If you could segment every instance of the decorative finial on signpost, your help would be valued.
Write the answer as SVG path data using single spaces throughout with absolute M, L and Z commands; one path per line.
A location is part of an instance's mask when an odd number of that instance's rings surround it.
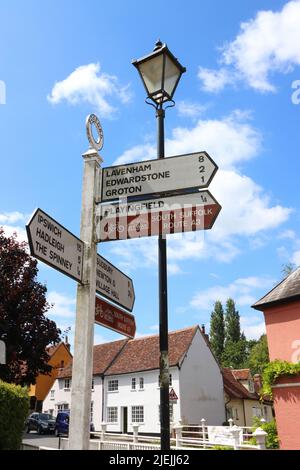
M 97 153 L 98 152 L 103 148 L 103 140 L 104 142 L 103 133 L 102 127 L 99 119 L 95 114 L 91 114 L 87 116 L 86 123 L 86 127 L 87 137 L 90 145 L 90 149 L 94 149 Z M 94 126 L 98 135 L 97 139 L 95 139 L 92 126 Z

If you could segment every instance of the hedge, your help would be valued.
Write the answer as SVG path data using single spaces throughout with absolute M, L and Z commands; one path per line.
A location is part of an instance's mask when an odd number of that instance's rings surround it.
M 20 386 L 6 383 L 0 380 L 0 450 L 19 450 L 22 442 L 22 435 L 24 427 L 24 423 L 29 411 L 29 400 L 27 388 L 23 388 Z

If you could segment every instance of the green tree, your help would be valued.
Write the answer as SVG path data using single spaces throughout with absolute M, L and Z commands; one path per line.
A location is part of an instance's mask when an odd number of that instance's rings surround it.
M 6 365 L 0 364 L 0 379 L 22 385 L 28 385 L 35 382 L 35 377 L 40 373 L 49 373 L 52 368 L 47 364 L 49 357 L 45 348 L 60 341 L 60 331 L 54 322 L 47 318 L 45 314 L 50 307 L 46 299 L 46 287 L 37 281 L 37 261 L 30 257 L 26 250 L 27 244 L 18 242 L 15 235 L 9 238 L 5 238 L 3 230 L 0 226 L 0 339 L 6 343 Z
M 230 340 L 226 342 L 224 350 L 222 357 L 222 367 L 230 367 L 234 369 L 247 368 L 247 342 L 245 339 L 241 339 L 238 341 L 234 341 Z
M 269 354 L 268 349 L 267 338 L 265 334 L 260 337 L 258 342 L 251 348 L 249 355 L 248 363 L 251 370 L 252 375 L 257 374 L 262 374 L 264 369 L 269 362 Z
M 216 357 L 220 363 L 222 356 L 224 350 L 225 332 L 224 313 L 222 304 L 220 301 L 216 301 L 215 303 L 213 312 L 211 313 L 210 328 L 210 343 L 213 351 Z
M 236 309 L 234 299 L 229 298 L 226 303 L 225 326 L 225 347 L 227 342 L 236 342 L 240 341 L 241 337 L 240 321 L 240 317 L 239 313 Z

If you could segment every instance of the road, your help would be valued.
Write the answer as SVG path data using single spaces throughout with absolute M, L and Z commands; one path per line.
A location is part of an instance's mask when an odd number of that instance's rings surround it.
M 39 435 L 35 432 L 37 431 L 32 431 L 29 433 L 24 433 L 22 443 L 25 444 L 35 446 L 42 446 L 49 447 L 57 449 L 59 448 L 59 438 L 54 436 L 50 434 L 46 435 Z

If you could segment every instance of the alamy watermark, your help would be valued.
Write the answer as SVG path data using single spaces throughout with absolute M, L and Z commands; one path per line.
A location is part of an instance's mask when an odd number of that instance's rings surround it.
M 0 105 L 3 104 L 3 105 L 6 104 L 6 86 L 4 81 L 0 80 Z
M 291 100 L 293 104 L 298 105 L 300 104 L 300 80 L 294 80 L 292 84 L 292 89 L 296 90 L 292 93 L 291 97 Z

